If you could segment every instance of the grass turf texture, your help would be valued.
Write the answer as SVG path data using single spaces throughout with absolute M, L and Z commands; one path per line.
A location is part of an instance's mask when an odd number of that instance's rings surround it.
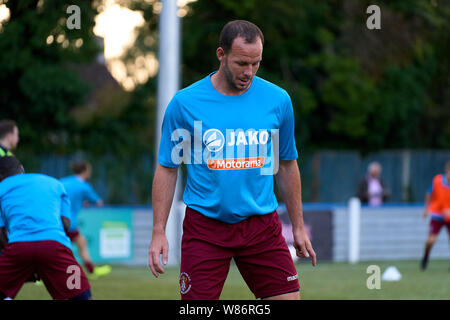
M 302 299 L 314 300 L 333 299 L 368 299 L 372 300 L 387 299 L 450 299 L 450 282 L 449 261 L 443 260 L 431 260 L 427 270 L 423 272 L 419 269 L 419 261 L 375 262 L 367 262 L 351 265 L 344 263 L 320 263 L 314 268 L 305 262 L 296 265 L 299 275 Z M 156 280 L 147 267 L 129 267 L 115 265 L 109 275 L 90 281 L 94 299 L 101 300 L 119 299 L 144 300 L 154 299 L 161 300 L 179 300 L 178 278 L 179 274 L 179 269 L 175 267 L 165 269 L 167 271 Z M 235 265 L 232 263 L 221 297 L 224 300 L 256 299 L 247 287 Z M 389 265 L 397 266 L 403 278 L 397 282 L 381 282 L 381 289 L 369 290 L 366 286 L 367 278 L 371 275 L 366 273 L 368 265 L 379 265 L 382 274 Z M 37 286 L 31 283 L 26 283 L 17 296 L 16 300 L 30 299 L 35 300 L 51 298 L 43 286 Z

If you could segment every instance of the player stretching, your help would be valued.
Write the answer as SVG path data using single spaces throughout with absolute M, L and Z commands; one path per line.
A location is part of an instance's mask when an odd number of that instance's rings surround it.
M 12 156 L 12 150 L 15 150 L 19 141 L 19 133 L 18 128 L 15 122 L 11 120 L 0 120 L 0 157 L 8 156 Z
M 425 270 L 427 266 L 429 258 L 429 255 L 442 227 L 445 225 L 450 237 L 450 161 L 445 164 L 445 174 L 439 174 L 434 177 L 431 185 L 425 197 L 425 207 L 423 217 L 425 218 L 429 215 L 431 216 L 430 223 L 429 234 L 425 244 L 425 250 L 423 258 L 421 262 L 421 269 Z
M 102 268 L 95 268 L 90 257 L 85 237 L 79 232 L 77 223 L 78 215 L 84 204 L 93 204 L 99 207 L 103 206 L 103 202 L 87 181 L 90 179 L 92 170 L 91 165 L 84 161 L 76 161 L 71 164 L 71 168 L 74 174 L 70 176 L 65 177 L 60 180 L 64 186 L 71 202 L 71 223 L 69 228 L 67 234 L 71 241 L 77 245 L 82 261 L 89 273 L 95 273 L 99 275 L 110 272 Z
M 300 299 L 297 272 L 284 238 L 281 233 L 281 224 L 276 210 L 278 205 L 273 189 L 273 176 L 275 172 L 278 185 L 293 226 L 294 244 L 298 257 L 312 257 L 312 264 L 316 265 L 316 257 L 305 229 L 302 216 L 301 187 L 294 133 L 294 117 L 291 99 L 285 90 L 255 75 L 261 62 L 264 38 L 259 28 L 250 22 L 239 20 L 228 23 L 221 32 L 219 47 L 216 52 L 220 65 L 219 70 L 177 93 L 168 106 L 164 116 L 157 168 L 153 184 L 153 211 L 154 217 L 152 239 L 149 251 L 149 266 L 156 277 L 164 271 L 159 261 L 162 253 L 163 264 L 167 263 L 169 249 L 165 231 L 177 177 L 177 168 L 183 158 L 187 166 L 187 184 L 182 198 L 187 206 L 184 222 L 181 253 L 180 288 L 182 299 L 219 299 L 232 257 L 246 283 L 257 298 L 284 299 Z M 192 154 L 190 142 L 192 135 L 194 139 Z M 183 136 L 183 142 L 175 141 L 177 137 Z M 278 159 L 280 168 L 276 174 Z
M 14 298 L 24 283 L 36 274 L 42 280 L 53 299 L 90 299 L 91 295 L 89 283 L 81 267 L 77 262 L 73 255 L 70 242 L 64 230 L 70 223 L 70 202 L 62 184 L 54 178 L 40 174 L 24 174 L 22 165 L 14 156 L 0 157 L 0 248 L 3 248 L 3 253 L 0 257 L 0 300 Z

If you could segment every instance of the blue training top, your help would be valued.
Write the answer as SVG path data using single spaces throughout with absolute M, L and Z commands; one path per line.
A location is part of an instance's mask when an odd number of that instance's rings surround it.
M 9 243 L 17 242 L 34 241 L 53 240 L 62 244 L 71 249 L 71 244 L 69 239 L 65 233 L 61 217 L 63 216 L 70 219 L 70 201 L 62 184 L 57 180 L 51 177 L 41 174 L 21 174 L 5 178 L 0 184 L 0 227 L 6 227 L 8 233 Z
M 176 93 L 167 107 L 163 121 L 158 160 L 162 166 L 175 168 L 184 162 L 187 166 L 187 182 L 183 196 L 185 204 L 208 217 L 231 223 L 236 223 L 250 216 L 272 213 L 278 206 L 273 189 L 273 175 L 278 171 L 278 160 L 294 160 L 298 157 L 294 134 L 294 117 L 291 99 L 286 91 L 267 81 L 255 76 L 248 90 L 241 94 L 233 96 L 222 94 L 215 89 L 211 82 L 210 75 Z
M 59 179 L 64 186 L 69 197 L 71 202 L 71 223 L 69 231 L 74 231 L 78 228 L 77 220 L 78 214 L 83 207 L 83 202 L 87 201 L 92 204 L 97 203 L 100 199 L 100 198 L 88 182 L 85 181 L 75 175 L 70 176 Z

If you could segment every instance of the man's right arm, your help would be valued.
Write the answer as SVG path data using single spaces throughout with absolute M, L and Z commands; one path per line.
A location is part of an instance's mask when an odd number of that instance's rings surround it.
M 429 213 L 428 209 L 431 201 L 431 198 L 433 190 L 433 181 L 432 183 L 427 190 L 426 195 L 425 193 L 425 198 L 424 202 L 425 202 L 423 214 L 423 218 L 425 219 L 428 215 Z
M 177 178 L 177 172 L 178 168 L 171 168 L 162 166 L 158 164 L 154 176 L 152 193 L 153 215 L 153 224 L 152 239 L 149 251 L 149 266 L 156 278 L 160 273 L 164 273 L 164 270 L 160 263 L 160 256 L 162 253 L 163 259 L 163 264 L 166 265 L 168 258 L 168 242 L 165 233 L 165 229 L 173 199 Z

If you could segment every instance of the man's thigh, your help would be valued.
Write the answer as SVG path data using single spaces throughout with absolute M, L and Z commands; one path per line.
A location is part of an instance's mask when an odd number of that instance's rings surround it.
M 228 250 L 201 240 L 192 239 L 183 242 L 182 246 L 180 276 L 180 292 L 182 300 L 215 300 L 219 299 L 225 281 L 229 271 L 232 252 Z
M 90 288 L 88 280 L 83 270 L 76 260 L 71 250 L 63 245 L 55 241 L 38 241 L 35 246 L 36 254 L 35 260 L 38 274 L 42 280 L 53 299 L 61 300 L 62 299 L 70 299 L 78 296 Z
M 300 288 L 296 269 L 291 255 L 281 231 L 281 225 L 277 213 L 261 217 L 265 220 L 266 230 L 262 233 L 245 247 L 238 251 L 235 257 L 236 264 L 240 272 L 250 289 L 254 294 L 256 298 L 265 298 L 277 296 L 295 292 L 297 295 Z
M 0 290 L 6 297 L 14 298 L 22 286 L 32 275 L 35 269 L 33 262 L 33 253 L 28 243 L 19 242 L 15 242 L 7 245 L 0 256 Z

